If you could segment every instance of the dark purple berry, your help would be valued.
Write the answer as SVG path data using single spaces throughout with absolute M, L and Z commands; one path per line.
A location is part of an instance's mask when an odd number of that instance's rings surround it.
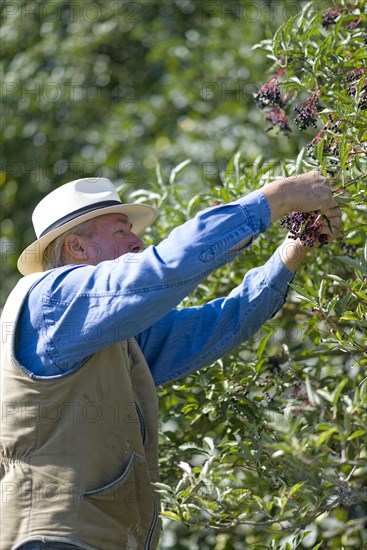
M 319 245 L 320 247 L 324 246 L 328 244 L 328 238 L 326 234 L 321 234 L 319 237 Z

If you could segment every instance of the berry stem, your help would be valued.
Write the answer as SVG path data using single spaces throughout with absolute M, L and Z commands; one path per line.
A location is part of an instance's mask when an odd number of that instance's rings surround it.
M 272 80 L 276 80 L 281 76 L 282 76 L 286 69 L 286 66 L 282 67 L 281 68 L 273 78 Z
M 367 154 L 367 150 L 361 150 L 363 151 L 350 152 L 348 155 L 348 159 L 351 156 L 355 155 L 366 154 Z

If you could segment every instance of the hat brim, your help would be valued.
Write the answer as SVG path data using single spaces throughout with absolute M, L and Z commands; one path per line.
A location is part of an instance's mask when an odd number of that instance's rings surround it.
M 43 266 L 43 254 L 46 247 L 55 239 L 65 232 L 82 223 L 105 214 L 121 213 L 126 215 L 132 225 L 132 231 L 137 234 L 141 233 L 147 227 L 154 222 L 157 216 L 157 211 L 152 207 L 148 205 L 132 204 L 122 204 L 91 211 L 76 218 L 51 231 L 42 237 L 36 240 L 23 251 L 18 260 L 17 267 L 21 274 L 25 276 L 34 273 L 44 271 Z

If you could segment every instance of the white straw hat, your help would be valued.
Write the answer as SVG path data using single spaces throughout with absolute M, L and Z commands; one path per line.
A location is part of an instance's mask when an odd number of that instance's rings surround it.
M 33 213 L 32 220 L 37 239 L 24 250 L 18 260 L 17 267 L 23 275 L 43 271 L 43 253 L 45 249 L 52 241 L 63 233 L 84 222 L 101 215 L 112 213 L 124 213 L 132 224 L 133 233 L 140 233 L 155 220 L 157 213 L 153 207 L 141 204 L 122 204 L 115 186 L 106 178 L 97 177 L 80 179 L 65 184 L 48 194 L 36 207 Z

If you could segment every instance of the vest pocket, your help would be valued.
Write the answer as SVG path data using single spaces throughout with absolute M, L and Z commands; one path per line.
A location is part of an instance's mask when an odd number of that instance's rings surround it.
M 100 488 L 86 491 L 81 496 L 79 523 L 79 531 L 82 535 L 81 540 L 103 550 L 138 550 L 142 549 L 153 550 L 156 546 L 158 535 L 157 530 L 159 525 L 158 512 L 154 498 L 154 493 L 151 483 L 148 468 L 144 457 L 133 453 L 123 473 L 114 481 Z

